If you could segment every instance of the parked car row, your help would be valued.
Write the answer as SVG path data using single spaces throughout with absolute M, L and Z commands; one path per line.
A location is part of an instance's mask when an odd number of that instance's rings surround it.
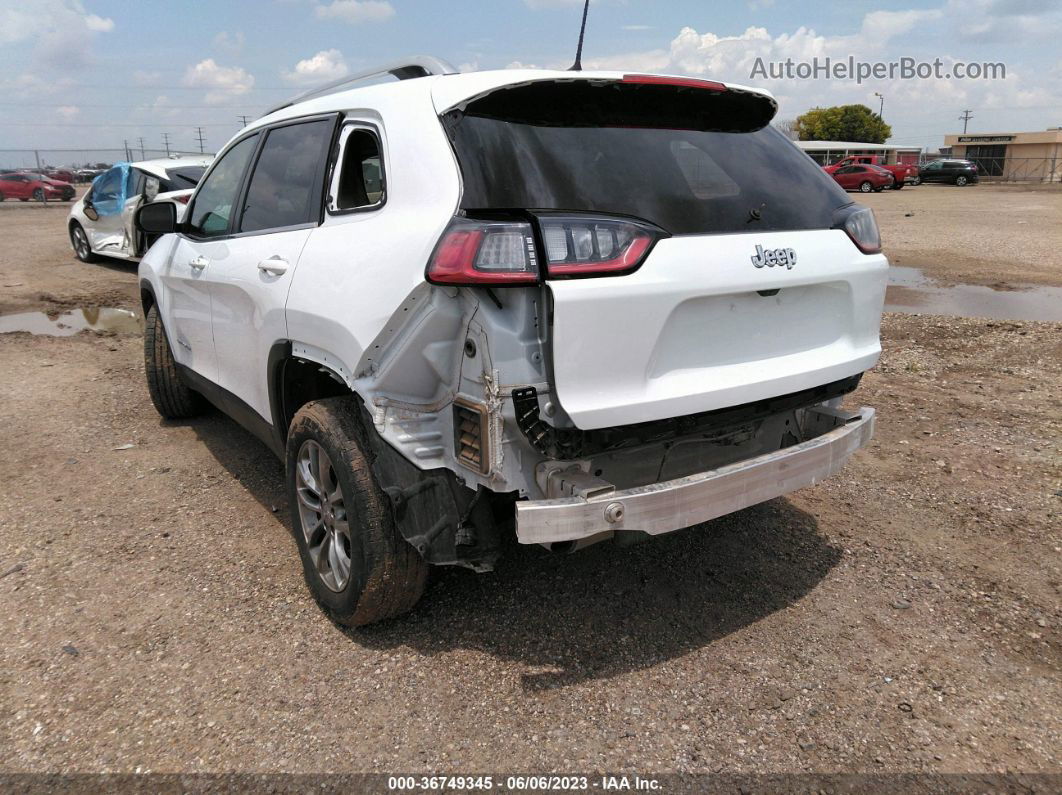
M 899 190 L 906 185 L 918 185 L 924 182 L 938 182 L 964 186 L 978 183 L 978 166 L 972 161 L 957 159 L 939 159 L 920 167 L 906 164 L 882 164 L 877 156 L 852 156 L 839 161 L 824 168 L 842 188 L 866 193 L 879 192 L 887 188 Z

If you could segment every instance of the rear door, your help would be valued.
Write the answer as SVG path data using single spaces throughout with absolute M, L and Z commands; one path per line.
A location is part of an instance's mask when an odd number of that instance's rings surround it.
M 551 89 L 508 87 L 503 97 L 474 101 L 445 120 L 454 140 L 464 182 L 463 208 L 469 216 L 506 207 L 642 219 L 665 231 L 631 273 L 595 273 L 592 232 L 584 244 L 575 236 L 582 223 L 546 242 L 548 262 L 585 256 L 588 268 L 573 267 L 545 282 L 552 305 L 550 336 L 552 384 L 561 407 L 579 428 L 592 429 L 656 420 L 737 405 L 816 387 L 860 373 L 874 364 L 880 352 L 878 332 L 887 264 L 883 256 L 862 254 L 836 221 L 853 203 L 816 164 L 768 123 L 756 99 L 739 91 L 688 88 L 685 81 L 673 86 L 661 84 L 582 86 L 558 82 Z
M 212 293 L 212 327 L 219 372 L 218 384 L 241 399 L 266 420 L 271 421 L 268 382 L 268 357 L 274 343 L 288 339 L 285 306 L 293 274 L 309 235 L 321 220 L 323 188 L 329 148 L 336 120 L 334 115 L 296 121 L 268 129 L 241 197 L 240 210 L 224 252 L 216 252 L 210 263 L 208 277 Z

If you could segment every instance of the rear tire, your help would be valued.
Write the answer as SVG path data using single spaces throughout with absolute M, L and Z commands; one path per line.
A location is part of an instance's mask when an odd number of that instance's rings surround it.
M 3 202 L 5 199 L 4 193 L 0 192 L 0 202 Z
M 204 400 L 201 395 L 188 387 L 181 381 L 157 307 L 153 305 L 145 317 L 144 360 L 148 390 L 153 404 L 160 415 L 166 419 L 185 419 L 201 413 L 204 407 Z
M 863 181 L 859 186 L 859 190 L 864 193 L 868 193 L 873 190 L 873 186 L 871 182 L 867 181 Z
M 913 178 L 911 182 L 912 186 L 917 186 L 921 184 L 922 180 L 920 176 L 916 176 L 918 177 Z
M 46 202 L 46 197 L 44 191 L 39 188 L 33 191 L 32 198 L 36 201 L 41 203 Z
M 425 590 L 429 566 L 395 528 L 388 500 L 375 480 L 369 460 L 358 440 L 364 436 L 358 419 L 356 397 L 334 397 L 306 404 L 296 413 L 289 430 L 286 453 L 288 492 L 294 532 L 303 564 L 304 577 L 316 601 L 337 621 L 348 626 L 360 626 L 395 617 L 412 609 Z
M 900 181 L 902 182 L 897 182 L 893 184 L 892 189 L 895 190 L 901 190 L 904 186 L 904 182 Z
M 960 175 L 956 177 L 954 184 L 957 186 L 962 187 L 967 185 L 969 180 L 966 176 Z

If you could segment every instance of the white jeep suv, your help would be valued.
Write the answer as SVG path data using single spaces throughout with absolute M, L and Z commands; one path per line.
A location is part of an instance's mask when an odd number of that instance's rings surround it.
M 562 552 L 608 538 L 631 539 L 685 528 L 820 481 L 872 437 L 874 410 L 841 408 L 841 400 L 877 360 L 887 265 L 872 212 L 853 203 L 818 166 L 769 124 L 777 103 L 764 91 L 688 78 L 607 72 L 509 70 L 459 74 L 439 60 L 421 56 L 355 76 L 286 103 L 241 131 L 217 156 L 178 224 L 173 204 L 146 205 L 136 219 L 143 233 L 161 235 L 140 264 L 148 387 L 156 408 L 166 418 L 189 417 L 208 400 L 253 431 L 286 463 L 292 522 L 308 583 L 318 601 L 342 623 L 363 624 L 407 612 L 421 597 L 429 564 L 491 569 L 506 534 Z

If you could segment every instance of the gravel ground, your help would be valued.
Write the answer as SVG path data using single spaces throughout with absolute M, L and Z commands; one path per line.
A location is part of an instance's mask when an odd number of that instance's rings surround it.
M 884 320 L 884 358 L 852 399 L 879 409 L 878 438 L 838 476 L 814 488 L 633 548 L 601 545 L 568 557 L 515 546 L 492 575 L 437 569 L 421 606 L 401 620 L 355 632 L 336 627 L 319 612 L 305 588 L 287 518 L 281 466 L 263 446 L 219 414 L 186 423 L 160 422 L 146 396 L 138 335 L 85 333 L 65 338 L 0 334 L 0 636 L 0 771 L 376 771 L 380 772 L 803 771 L 1058 771 L 1062 734 L 1059 637 L 1062 480 L 1062 329 L 1061 325 L 890 315 Z M 135 307 L 135 270 L 124 265 L 90 266 L 74 262 L 56 209 L 0 210 L 0 304 L 5 312 L 84 305 Z M 874 204 L 953 195 L 979 205 L 984 187 L 955 192 L 928 187 L 869 197 Z
M 952 185 L 928 184 L 864 196 L 852 194 L 855 200 L 874 208 L 881 229 L 885 250 L 892 264 L 921 268 L 930 276 L 944 283 L 972 283 L 1003 287 L 1019 283 L 1062 285 L 1062 189 L 1057 185 L 1025 186 L 984 184 L 960 188 Z

